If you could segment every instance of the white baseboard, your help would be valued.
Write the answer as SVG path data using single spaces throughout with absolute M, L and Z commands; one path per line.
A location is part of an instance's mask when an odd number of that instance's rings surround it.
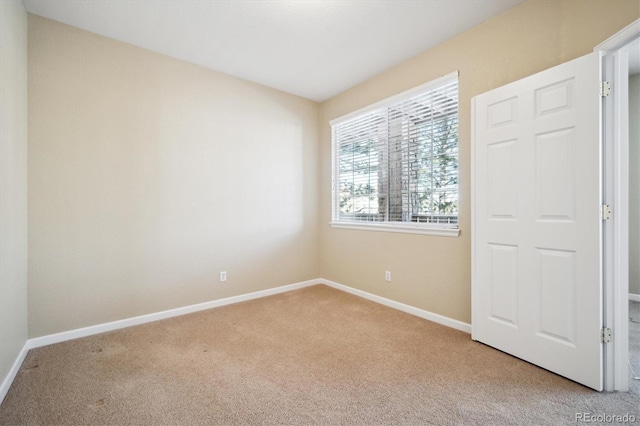
M 2 403 L 8 392 L 29 350 L 27 343 L 27 341 L 19 353 L 13 364 L 0 386 L 0 404 Z
M 640 302 L 640 294 L 629 293 L 629 300 L 631 301 Z
M 447 317 L 405 304 L 357 289 L 325 279 L 319 279 L 318 281 L 323 284 L 375 302 L 413 315 L 425 319 L 466 333 L 471 334 L 471 324 L 466 323 Z
M 306 281 L 212 301 L 159 312 L 96 325 L 44 336 L 30 339 L 26 342 L 25 347 L 31 349 L 111 331 L 147 323 L 241 302 L 251 300 L 282 293 L 318 284 L 323 284 L 413 315 L 465 332 L 471 333 L 471 325 L 437 314 L 411 306 L 325 279 L 315 279 Z
M 314 285 L 319 284 L 320 280 L 311 280 L 277 287 L 269 289 L 226 298 L 159 312 L 115 321 L 39 337 L 30 339 L 27 342 L 29 349 L 40 347 L 52 344 L 120 329 L 165 319 L 232 304 L 264 297 L 294 290 Z

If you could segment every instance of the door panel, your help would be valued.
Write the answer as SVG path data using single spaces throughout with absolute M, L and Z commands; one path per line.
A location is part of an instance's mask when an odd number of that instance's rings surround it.
M 517 271 L 517 252 L 518 248 L 515 246 L 496 244 L 490 244 L 491 270 L 491 319 L 501 322 L 507 325 L 517 327 L 518 317 L 518 302 Z
M 593 53 L 478 96 L 473 99 L 473 305 L 472 338 L 598 390 L 602 390 L 602 345 L 601 341 L 602 307 L 601 222 L 600 83 L 600 56 Z
M 538 259 L 538 281 L 537 285 L 539 293 L 538 327 L 540 336 L 555 339 L 573 346 L 575 341 L 575 325 L 576 282 L 575 269 L 576 253 L 571 251 L 537 249 Z
M 574 147 L 574 128 L 569 128 L 535 136 L 535 169 L 536 195 L 535 204 L 538 221 L 562 221 L 573 222 L 575 218 L 575 180 L 576 176 L 574 164 L 577 153 Z

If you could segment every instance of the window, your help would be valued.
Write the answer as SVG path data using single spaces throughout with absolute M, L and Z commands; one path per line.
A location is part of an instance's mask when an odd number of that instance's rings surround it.
M 458 77 L 456 72 L 331 122 L 333 143 L 332 148 L 333 178 L 332 227 L 353 227 L 404 232 L 432 233 L 442 235 L 458 235 Z

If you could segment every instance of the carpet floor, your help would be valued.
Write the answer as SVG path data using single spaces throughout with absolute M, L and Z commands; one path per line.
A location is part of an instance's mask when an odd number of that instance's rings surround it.
M 322 285 L 318 285 L 278 295 L 30 350 L 0 410 L 0 425 L 167 425 L 328 424 L 373 425 L 377 424 L 442 425 L 543 425 L 576 424 L 576 412 L 597 415 L 634 415 L 640 423 L 640 396 L 636 393 L 599 393 L 472 340 L 469 335 Z

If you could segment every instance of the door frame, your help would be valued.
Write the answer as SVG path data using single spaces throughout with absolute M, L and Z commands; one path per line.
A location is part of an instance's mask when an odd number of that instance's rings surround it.
M 629 367 L 628 362 L 628 283 L 629 249 L 628 241 L 629 227 L 629 170 L 628 159 L 629 149 L 628 126 L 628 53 L 625 48 L 631 42 L 640 37 L 640 19 L 635 21 L 593 49 L 602 53 L 603 61 L 603 79 L 611 83 L 611 94 L 604 98 L 602 123 L 603 127 L 603 202 L 612 206 L 612 220 L 605 221 L 603 225 L 603 300 L 604 326 L 612 330 L 613 337 L 611 343 L 604 346 L 604 390 L 627 392 L 628 388 Z

